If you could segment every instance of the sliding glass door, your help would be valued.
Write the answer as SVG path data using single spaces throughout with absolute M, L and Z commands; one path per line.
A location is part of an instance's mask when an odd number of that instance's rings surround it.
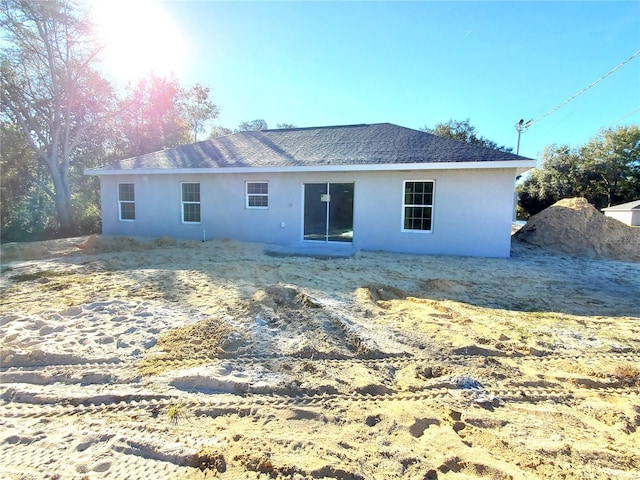
M 304 239 L 313 241 L 352 242 L 353 236 L 353 207 L 354 183 L 310 183 L 304 185 Z

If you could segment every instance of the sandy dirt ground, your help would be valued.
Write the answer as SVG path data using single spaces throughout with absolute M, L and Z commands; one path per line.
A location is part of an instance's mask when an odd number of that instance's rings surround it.
M 514 241 L 510 260 L 360 252 L 351 258 L 324 259 L 266 255 L 263 245 L 220 240 L 203 243 L 86 237 L 3 248 L 1 280 L 0 479 L 270 479 L 640 479 L 640 263 L 595 259 L 554 252 Z

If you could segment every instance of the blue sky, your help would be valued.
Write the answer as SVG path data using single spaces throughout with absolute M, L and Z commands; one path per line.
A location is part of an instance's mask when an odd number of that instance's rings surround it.
M 178 76 L 184 84 L 200 83 L 211 87 L 213 99 L 222 109 L 217 123 L 233 129 L 242 121 L 263 118 L 274 129 L 277 123 L 291 123 L 301 127 L 362 123 L 389 122 L 412 128 L 468 117 L 482 135 L 501 144 L 516 147 L 516 121 L 539 118 L 640 50 L 640 2 L 545 2 L 227 2 L 175 1 L 155 2 L 170 17 L 184 44 Z M 640 122 L 640 55 L 556 112 L 533 124 L 522 136 L 520 154 L 537 159 L 546 144 L 581 145 L 602 128 Z

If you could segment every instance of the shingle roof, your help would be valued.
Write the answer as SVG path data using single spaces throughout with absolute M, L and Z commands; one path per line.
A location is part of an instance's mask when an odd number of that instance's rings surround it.
M 188 145 L 126 159 L 96 169 L 96 171 L 148 169 L 191 169 L 241 167 L 253 168 L 266 167 L 304 167 L 342 165 L 368 165 L 449 162 L 532 161 L 527 158 L 387 123 L 378 124 L 284 129 L 243 132 L 214 138 Z
M 636 210 L 640 210 L 640 200 L 636 200 L 636 201 L 629 202 L 609 207 L 602 209 L 605 211 L 623 211 Z

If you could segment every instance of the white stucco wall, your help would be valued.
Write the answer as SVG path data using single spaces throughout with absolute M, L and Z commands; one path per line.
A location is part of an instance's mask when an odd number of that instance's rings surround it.
M 640 211 L 624 211 L 608 210 L 603 213 L 607 216 L 616 219 L 628 225 L 633 226 L 640 226 Z
M 364 250 L 381 250 L 412 253 L 508 257 L 510 249 L 510 236 L 515 169 L 489 169 L 484 170 L 441 170 L 393 172 L 349 172 L 254 174 L 144 175 L 101 176 L 101 187 L 103 233 L 109 235 L 128 235 L 156 237 L 166 235 L 178 238 L 202 239 L 204 231 L 207 238 L 225 238 L 285 245 L 303 244 L 303 183 L 354 182 L 354 248 Z M 404 180 L 434 180 L 435 190 L 432 232 L 402 232 L 403 184 Z M 181 182 L 200 182 L 202 223 L 198 225 L 181 223 Z M 117 182 L 135 183 L 136 221 L 118 221 Z M 245 209 L 245 181 L 269 181 L 269 209 Z
M 356 205 L 354 215 L 354 241 L 359 248 L 366 250 L 391 250 L 410 253 L 442 254 L 505 257 L 509 257 L 513 191 L 516 172 L 507 170 L 477 171 L 447 170 L 423 172 L 396 172 L 383 174 L 384 181 L 377 175 L 366 176 L 356 186 Z M 434 180 L 435 192 L 432 233 L 402 231 L 403 180 Z M 374 203 L 377 208 L 367 208 Z

